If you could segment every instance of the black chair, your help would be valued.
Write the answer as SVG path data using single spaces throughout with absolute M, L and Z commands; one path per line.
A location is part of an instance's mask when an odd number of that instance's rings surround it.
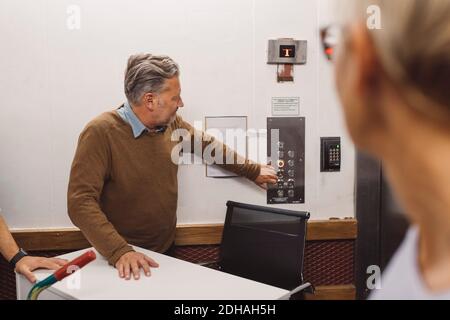
M 303 274 L 303 264 L 307 222 L 310 216 L 308 212 L 300 212 L 245 204 L 228 201 L 226 217 L 220 251 L 219 267 L 222 271 L 270 285 L 289 290 L 293 293 L 306 290 L 313 291 L 312 286 L 308 283 L 304 283 Z

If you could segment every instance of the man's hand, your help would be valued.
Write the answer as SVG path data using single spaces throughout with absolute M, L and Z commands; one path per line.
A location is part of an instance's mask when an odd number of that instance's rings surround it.
M 254 182 L 259 186 L 264 189 L 267 189 L 267 184 L 276 184 L 278 179 L 276 173 L 275 169 L 271 166 L 267 165 L 261 165 L 261 169 L 260 174 L 256 179 Z
M 36 279 L 32 272 L 37 269 L 42 268 L 56 270 L 68 263 L 68 261 L 63 259 L 55 258 L 36 257 L 30 256 L 25 256 L 17 262 L 15 270 L 19 273 L 23 275 L 32 283 L 36 282 Z
M 137 281 L 140 277 L 140 268 L 143 268 L 145 274 L 148 278 L 151 274 L 150 267 L 156 268 L 160 266 L 158 263 L 149 257 L 141 253 L 132 251 L 126 253 L 120 257 L 120 259 L 116 262 L 115 266 L 119 273 L 119 276 L 128 280 L 131 278 L 131 272 L 134 277 Z

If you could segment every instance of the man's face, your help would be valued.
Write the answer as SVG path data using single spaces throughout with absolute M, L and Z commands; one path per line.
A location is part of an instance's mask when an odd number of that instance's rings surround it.
M 165 81 L 164 86 L 161 92 L 155 96 L 154 107 L 155 115 L 159 125 L 168 125 L 175 120 L 177 110 L 184 106 L 181 96 L 181 88 L 179 79 L 178 75 L 172 78 Z

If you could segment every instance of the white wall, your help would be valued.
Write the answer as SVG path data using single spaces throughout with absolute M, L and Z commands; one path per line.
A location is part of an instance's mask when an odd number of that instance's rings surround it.
M 250 128 L 265 129 L 267 116 L 271 116 L 271 96 L 301 96 L 301 115 L 307 118 L 306 165 L 306 201 L 305 205 L 281 206 L 297 210 L 309 210 L 313 219 L 354 216 L 354 150 L 346 134 L 333 86 L 332 69 L 322 56 L 317 28 L 332 16 L 329 1 L 293 0 L 121 0 L 1 0 L 0 5 L 0 109 L 0 206 L 7 221 L 14 228 L 72 227 L 66 213 L 66 195 L 69 171 L 78 136 L 85 124 L 95 116 L 124 102 L 123 73 L 127 57 L 136 51 L 171 55 L 182 67 L 182 85 L 185 107 L 180 114 L 188 121 L 203 120 L 205 116 L 248 115 Z M 206 179 L 204 166 L 182 166 L 179 175 L 179 223 L 200 223 L 223 222 L 226 202 L 230 200 L 265 205 L 265 193 L 244 179 Z M 276 84 L 276 67 L 266 65 L 267 39 L 290 37 L 308 41 L 308 65 L 295 67 L 295 84 Z M 340 173 L 319 173 L 319 137 L 330 136 L 343 136 L 343 167 Z M 67 7 L 73 3 L 81 8 L 81 30 L 67 29 Z

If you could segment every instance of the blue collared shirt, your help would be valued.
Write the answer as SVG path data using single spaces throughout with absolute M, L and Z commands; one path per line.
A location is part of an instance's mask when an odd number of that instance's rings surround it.
M 126 102 L 123 107 L 119 108 L 117 111 L 121 118 L 132 127 L 133 134 L 135 139 L 139 138 L 142 134 L 147 132 L 158 133 L 163 133 L 167 130 L 167 126 L 157 126 L 154 130 L 150 130 L 141 122 L 132 109 L 130 103 Z
M 149 131 L 147 127 L 142 123 L 133 111 L 129 103 L 125 102 L 123 107 L 119 108 L 117 111 L 123 120 L 131 126 L 133 133 L 135 139 L 139 138 L 142 134 L 147 132 Z

